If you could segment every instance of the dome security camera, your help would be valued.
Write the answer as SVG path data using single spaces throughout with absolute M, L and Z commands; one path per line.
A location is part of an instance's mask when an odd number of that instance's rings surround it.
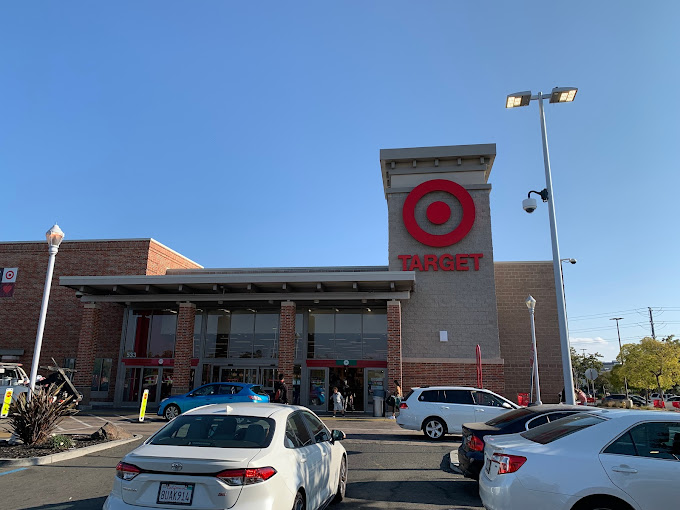
M 523 209 L 528 213 L 532 213 L 536 210 L 537 206 L 537 202 L 536 200 L 531 198 L 526 198 L 528 199 L 523 200 L 522 205 Z

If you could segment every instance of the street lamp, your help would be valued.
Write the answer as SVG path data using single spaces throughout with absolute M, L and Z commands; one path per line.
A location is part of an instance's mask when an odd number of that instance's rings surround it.
M 615 320 L 617 328 L 618 340 L 620 352 L 621 363 L 623 367 L 624 362 L 622 350 L 622 346 L 621 341 L 619 325 L 619 321 L 624 319 L 620 317 L 616 317 L 609 320 Z M 624 384 L 625 388 L 626 400 L 629 400 L 629 392 L 627 382 L 627 378 L 624 373 Z
M 35 345 L 30 377 L 30 386 L 29 399 L 34 391 L 38 369 L 47 309 L 51 287 L 55 258 L 64 236 L 63 232 L 56 223 L 51 229 L 46 232 L 46 237 L 48 245 L 49 259 L 45 284 Z
M 530 294 L 525 302 L 529 310 L 530 316 L 531 329 L 533 353 L 534 378 L 536 387 L 536 405 L 541 405 L 542 403 L 541 399 L 539 377 L 538 362 L 536 341 L 535 328 L 534 313 L 536 301 Z
M 564 299 L 564 293 L 557 290 L 563 288 L 555 212 L 554 196 L 552 182 L 543 101 L 544 97 L 549 97 L 550 103 L 569 102 L 573 101 L 578 89 L 574 87 L 564 87 L 560 88 L 554 88 L 550 96 L 544 95 L 540 92 L 534 96 L 528 91 L 507 95 L 506 108 L 513 108 L 528 105 L 531 100 L 538 100 L 546 181 L 546 187 L 551 233 L 555 285 L 557 301 L 558 323 L 559 327 L 563 370 L 564 387 L 569 388 L 572 384 L 572 369 Z M 566 391 L 565 400 L 567 404 L 575 404 L 574 396 L 572 391 Z M 526 212 L 533 212 L 536 206 L 524 205 Z

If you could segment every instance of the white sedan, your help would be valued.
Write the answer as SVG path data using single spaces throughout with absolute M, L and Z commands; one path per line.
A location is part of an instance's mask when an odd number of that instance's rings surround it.
M 316 415 L 304 407 L 273 404 L 234 403 L 229 405 L 210 405 L 191 410 L 177 417 L 121 460 L 117 467 L 113 488 L 104 505 L 104 510 L 130 510 L 142 507 L 163 508 L 258 510 L 317 510 L 334 501 L 339 502 L 344 498 L 347 479 L 347 454 L 339 441 L 345 437 L 341 431 L 329 431 Z
M 553 510 L 642 510 L 678 508 L 680 500 L 680 417 L 674 413 L 626 410 L 595 410 L 590 412 L 576 414 L 519 434 L 489 437 L 485 447 L 485 464 L 480 476 L 479 489 L 484 507 L 488 510 L 516 510 L 549 508 Z

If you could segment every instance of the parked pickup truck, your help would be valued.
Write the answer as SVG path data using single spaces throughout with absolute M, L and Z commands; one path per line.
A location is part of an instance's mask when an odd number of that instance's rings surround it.
M 29 392 L 29 379 L 22 367 L 21 363 L 10 363 L 0 362 L 0 400 L 4 397 L 5 392 L 9 387 L 13 388 L 13 393 L 12 400 L 15 401 L 19 394 Z

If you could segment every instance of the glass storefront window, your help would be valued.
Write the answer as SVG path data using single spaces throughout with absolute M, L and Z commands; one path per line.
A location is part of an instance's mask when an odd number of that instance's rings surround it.
M 108 391 L 111 373 L 112 362 L 112 358 L 95 358 L 92 377 L 91 391 Z
M 359 310 L 341 310 L 337 312 L 330 310 L 312 310 L 309 314 L 307 358 L 312 359 L 364 359 L 387 360 L 387 321 L 386 310 L 363 311 Z
M 362 314 L 358 311 L 353 313 L 349 311 L 335 314 L 335 357 L 341 356 L 347 359 L 362 359 Z
M 313 310 L 309 315 L 307 357 L 311 359 L 334 359 L 335 355 L 334 350 L 334 312 L 325 310 Z
M 193 358 L 200 358 L 201 336 L 201 332 L 203 321 L 203 317 L 202 313 L 196 313 L 195 319 L 193 341 Z
M 255 314 L 250 312 L 233 312 L 231 319 L 231 326 L 229 342 L 229 358 L 253 358 L 254 325 L 255 319 Z
M 229 336 L 231 321 L 231 314 L 223 310 L 218 310 L 213 312 L 208 313 L 207 318 L 205 344 L 203 353 L 205 358 L 228 358 Z
M 271 313 L 257 313 L 255 316 L 255 329 L 253 351 L 253 357 L 258 358 L 276 358 L 278 349 L 279 314 Z
M 376 311 L 366 312 L 362 315 L 363 323 L 363 359 L 387 360 L 387 315 L 385 310 L 378 310 Z
M 174 356 L 174 350 L 176 334 L 177 314 L 171 311 L 149 310 L 145 311 L 131 311 L 128 317 L 124 350 L 124 358 L 170 358 Z
M 295 360 L 303 360 L 303 349 L 304 345 L 303 341 L 304 319 L 304 315 L 301 313 L 297 313 L 295 320 Z

